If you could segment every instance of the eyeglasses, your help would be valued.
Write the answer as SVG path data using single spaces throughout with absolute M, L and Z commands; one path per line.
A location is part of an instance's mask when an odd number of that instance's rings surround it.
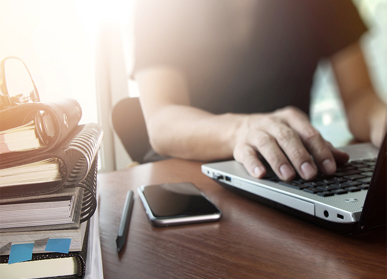
M 16 57 L 7 57 L 1 61 L 0 66 L 0 110 L 11 106 L 32 102 L 39 102 L 40 100 L 39 94 L 36 87 L 31 75 L 26 65 L 20 58 Z
M 40 102 L 39 94 L 31 75 L 24 61 L 17 57 L 5 57 L 0 64 L 0 110 L 5 109 L 10 107 L 27 103 L 31 103 Z M 48 144 L 52 139 L 55 134 L 54 122 L 52 116 L 42 111 L 38 110 L 33 114 L 33 119 L 35 123 L 36 132 L 40 141 L 45 144 Z

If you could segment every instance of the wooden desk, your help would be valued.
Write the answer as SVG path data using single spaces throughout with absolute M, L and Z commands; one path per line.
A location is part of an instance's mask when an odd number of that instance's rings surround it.
M 98 175 L 98 189 L 100 196 L 100 229 L 104 274 L 106 278 L 329 278 L 386 278 L 386 230 L 374 232 L 367 235 L 352 237 L 343 236 L 298 219 L 239 196 L 224 188 L 201 173 L 199 162 L 172 159 L 159 162 L 137 166 L 127 170 Z M 136 190 L 139 185 L 188 181 L 195 183 L 223 212 L 223 218 L 220 222 L 163 228 L 155 228 L 148 222 L 141 201 L 135 191 L 135 202 L 126 246 L 118 257 L 115 240 L 126 195 L 128 189 Z

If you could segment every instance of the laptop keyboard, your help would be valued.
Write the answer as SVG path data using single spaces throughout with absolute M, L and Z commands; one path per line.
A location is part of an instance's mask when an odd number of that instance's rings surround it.
M 349 192 L 356 192 L 368 189 L 375 166 L 376 158 L 373 159 L 355 160 L 338 167 L 336 172 L 334 175 L 328 176 L 320 174 L 313 180 L 307 181 L 297 178 L 291 181 L 281 181 L 277 179 L 277 182 L 282 185 L 310 193 L 325 197 L 329 197 L 329 196 L 345 194 Z

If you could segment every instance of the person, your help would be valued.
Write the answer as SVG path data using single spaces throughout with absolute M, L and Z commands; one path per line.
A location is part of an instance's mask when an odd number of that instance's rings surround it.
M 234 158 L 242 164 L 252 177 L 263 178 L 267 171 L 264 165 L 265 160 L 281 180 L 291 180 L 298 174 L 302 179 L 309 180 L 315 177 L 319 170 L 326 174 L 334 174 L 338 163 L 346 162 L 349 156 L 335 148 L 321 136 L 309 121 L 310 92 L 313 81 L 313 75 L 318 63 L 323 59 L 330 61 L 342 98 L 350 130 L 358 141 L 372 141 L 376 146 L 380 146 L 385 132 L 386 107 L 373 88 L 359 42 L 360 38 L 367 30 L 350 0 L 320 0 L 316 1 L 302 0 L 194 0 L 138 0 L 135 23 L 135 63 L 133 75 L 139 86 L 140 99 L 152 148 L 160 155 L 194 160 L 211 161 Z

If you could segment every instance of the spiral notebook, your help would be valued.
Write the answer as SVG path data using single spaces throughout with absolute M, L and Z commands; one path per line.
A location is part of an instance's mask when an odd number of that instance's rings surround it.
M 98 157 L 96 156 L 85 179 L 76 184 L 66 184 L 59 190 L 53 193 L 30 196 L 20 196 L 16 198 L 6 199 L 0 199 L 1 220 L 0 237 L 1 233 L 18 232 L 26 232 L 47 230 L 70 229 L 78 228 L 80 224 L 90 219 L 97 207 L 96 193 L 97 185 Z M 40 212 L 40 216 L 31 217 L 27 223 L 20 223 L 16 226 L 11 226 L 5 222 L 7 212 L 1 210 L 2 206 L 10 206 L 31 207 L 27 212 L 22 210 L 17 213 L 21 214 L 17 218 L 27 220 L 26 216 Z M 64 221 L 59 219 L 56 215 L 60 209 L 64 217 L 66 213 L 69 215 Z M 57 207 L 66 199 L 73 203 L 58 209 Z M 51 203 L 51 207 L 56 210 L 46 210 L 46 202 Z M 12 213 L 14 216 L 17 212 Z
M 28 225 L 24 226 L 5 226 L 2 221 L 2 228 L 0 228 L 0 232 L 25 231 L 30 231 L 56 229 L 78 228 L 81 223 L 89 219 L 94 213 L 97 205 L 96 196 L 96 183 L 98 167 L 98 152 L 102 139 L 102 129 L 96 124 L 91 123 L 84 125 L 78 126 L 72 136 L 61 146 L 49 152 L 43 152 L 35 154 L 32 158 L 14 160 L 0 163 L 1 166 L 13 165 L 17 166 L 23 162 L 25 165 L 32 164 L 36 161 L 47 160 L 55 160 L 58 164 L 58 173 L 61 177 L 60 180 L 43 183 L 24 184 L 0 187 L 1 192 L 0 201 L 0 206 L 10 207 L 19 205 L 25 207 L 31 206 L 31 212 L 24 211 L 26 216 L 33 212 L 32 208 L 36 211 L 43 214 L 35 216 L 35 222 L 31 219 Z M 50 205 L 51 207 L 65 215 L 67 210 L 69 216 L 63 220 L 59 220 L 55 223 L 55 216 L 50 216 L 54 213 L 43 209 Z M 17 179 L 22 174 L 18 173 L 9 172 Z M 74 188 L 82 189 L 76 198 Z M 20 211 L 19 219 L 27 219 L 23 215 L 23 211 Z M 71 204 L 63 206 L 66 202 L 66 198 Z M 2 172 L 7 169 L 1 169 Z M 72 191 L 71 195 L 68 194 Z
M 23 156 L 14 156 L 5 158 L 0 161 L 0 186 L 1 192 L 0 203 L 22 200 L 26 197 L 46 194 L 54 192 L 67 185 L 72 185 L 80 183 L 85 180 L 92 167 L 93 162 L 101 145 L 103 134 L 101 127 L 93 123 L 77 126 L 72 133 L 63 144 L 60 144 L 55 148 L 48 151 L 43 150 L 26 151 Z

